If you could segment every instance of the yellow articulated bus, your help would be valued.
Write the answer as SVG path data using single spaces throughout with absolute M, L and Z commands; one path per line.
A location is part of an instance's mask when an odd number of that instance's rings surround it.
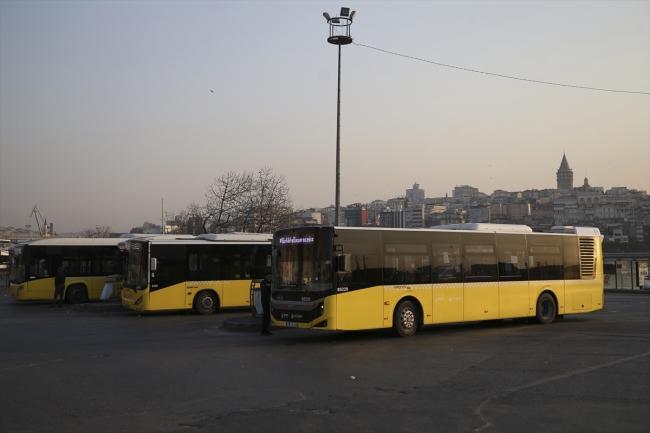
M 293 228 L 276 231 L 273 242 L 273 277 L 271 307 L 272 321 L 276 326 L 330 330 L 358 330 L 390 328 L 399 336 L 409 337 L 425 325 L 469 321 L 515 318 L 526 318 L 545 324 L 552 323 L 557 316 L 595 311 L 603 308 L 603 263 L 601 247 L 602 238 L 598 229 L 585 227 L 555 227 L 552 233 L 535 233 L 527 226 L 489 224 L 463 224 L 440 227 L 434 230 L 330 227 Z
M 193 309 L 202 314 L 210 314 L 222 307 L 245 307 L 250 306 L 251 283 L 253 279 L 261 279 L 271 266 L 271 234 L 232 233 L 230 234 L 208 234 L 182 239 L 166 239 L 158 237 L 129 239 L 124 246 L 128 253 L 122 297 L 122 306 L 139 311 L 152 311 Z
M 64 267 L 66 271 L 65 298 L 69 303 L 79 303 L 100 298 L 105 283 L 115 280 L 115 275 L 121 273 L 122 261 L 119 245 L 125 239 L 115 238 L 49 238 L 16 243 L 9 251 L 9 272 L 12 298 L 19 300 L 52 300 L 54 295 L 54 280 L 58 267 Z

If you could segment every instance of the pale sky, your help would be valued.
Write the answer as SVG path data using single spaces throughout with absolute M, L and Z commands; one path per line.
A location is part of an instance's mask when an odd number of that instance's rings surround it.
M 335 183 L 337 47 L 327 43 L 328 26 L 322 12 L 335 16 L 343 5 L 357 11 L 351 34 L 358 43 L 443 64 L 528 79 L 604 89 L 650 92 L 650 1 L 497 2 L 300 2 L 4 1 L 0 1 L 0 226 L 25 227 L 34 204 L 59 233 L 108 224 L 115 231 L 128 231 L 146 221 L 160 222 L 162 197 L 169 212 L 185 208 L 191 201 L 204 202 L 205 187 L 226 171 L 254 171 L 266 165 L 285 176 L 296 208 L 323 207 L 334 203 Z M 484 192 L 555 188 L 555 174 L 565 151 L 578 186 L 586 175 L 592 186 L 650 189 L 650 95 L 613 93 L 537 84 L 447 68 L 351 45 L 342 47 L 341 134 L 341 205 L 397 197 L 417 181 L 428 197 L 450 195 L 455 185 L 468 184 Z

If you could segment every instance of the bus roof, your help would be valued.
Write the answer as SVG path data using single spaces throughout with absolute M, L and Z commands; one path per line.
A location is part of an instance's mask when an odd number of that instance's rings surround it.
M 25 242 L 21 242 L 18 246 L 95 246 L 117 246 L 119 243 L 124 241 L 124 239 L 116 238 L 48 238 L 44 239 L 30 240 Z
M 271 241 L 273 237 L 273 234 L 251 233 L 229 233 L 225 234 L 205 234 L 197 236 L 198 239 L 203 239 L 211 241 L 228 241 L 233 242 L 237 241 L 260 242 Z
M 230 243 L 247 244 L 270 243 L 274 235 L 270 234 L 246 233 L 228 233 L 226 234 L 203 234 L 198 236 L 184 235 L 176 236 L 164 235 L 156 235 L 149 237 L 139 237 L 125 240 L 129 242 L 151 242 L 156 243 L 185 244 L 190 243 L 194 244 L 217 243 Z
M 131 233 L 123 234 L 119 237 L 122 239 L 141 238 L 152 238 L 157 237 L 169 239 L 191 239 L 195 237 L 194 235 L 178 234 L 151 234 Z
M 525 225 L 503 224 L 477 223 L 464 223 L 460 224 L 454 224 L 435 226 L 430 227 L 430 229 L 437 230 L 460 230 L 483 231 L 505 232 L 522 233 L 532 233 L 533 231 L 531 228 Z
M 496 233 L 510 233 L 537 234 L 566 235 L 568 234 L 582 236 L 590 236 L 603 238 L 598 228 L 592 227 L 556 226 L 551 232 L 534 232 L 530 227 L 523 225 L 499 224 L 475 223 L 466 223 L 464 224 L 455 224 L 429 227 L 430 230 L 449 231 L 464 231 L 473 232 L 480 231 Z M 372 230 L 385 231 L 389 230 L 417 232 L 425 232 L 427 229 L 408 228 L 370 227 L 334 227 L 335 231 L 342 230 Z

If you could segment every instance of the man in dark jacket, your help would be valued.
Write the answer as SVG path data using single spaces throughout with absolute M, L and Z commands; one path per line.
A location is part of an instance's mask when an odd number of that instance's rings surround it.
M 47 308 L 53 308 L 57 303 L 57 298 L 60 299 L 58 307 L 62 307 L 63 302 L 63 298 L 65 286 L 66 275 L 63 267 L 59 267 L 58 272 L 54 280 L 55 288 L 53 303 Z
M 266 336 L 273 335 L 268 329 L 270 322 L 270 307 L 271 289 L 272 275 L 270 271 L 266 273 L 266 277 L 260 284 L 262 303 L 263 311 L 262 324 L 261 335 Z

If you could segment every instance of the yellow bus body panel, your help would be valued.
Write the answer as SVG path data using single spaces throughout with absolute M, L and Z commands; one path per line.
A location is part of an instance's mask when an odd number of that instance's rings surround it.
M 251 280 L 232 280 L 223 282 L 223 296 L 221 299 L 222 307 L 245 307 L 250 305 L 250 294 Z
M 580 313 L 598 310 L 603 308 L 603 299 L 602 280 L 593 279 L 595 280 L 567 280 L 565 284 L 566 300 L 566 313 Z
M 516 318 L 529 316 L 530 294 L 529 285 L 529 281 L 513 282 L 507 282 L 501 281 L 498 283 L 499 291 L 499 318 Z
M 87 286 L 88 296 L 89 299 L 99 299 L 103 291 L 105 283 L 108 280 L 104 277 L 93 277 Z
M 184 308 L 185 302 L 185 282 L 169 286 L 162 289 L 156 290 L 149 293 L 149 310 L 161 310 L 180 309 Z
M 441 323 L 462 322 L 464 319 L 463 285 L 463 283 L 451 283 L 449 284 L 437 284 L 433 285 L 433 318 L 432 323 Z
M 464 283 L 464 320 L 469 321 L 495 319 L 499 318 L 499 290 L 498 283 L 494 282 L 478 282 L 476 283 Z
M 13 299 L 22 300 L 52 300 L 54 295 L 54 277 L 49 277 L 47 278 L 43 278 L 26 281 L 20 284 L 11 284 L 11 291 Z M 22 288 L 19 292 L 18 290 L 22 285 Z
M 54 277 L 48 277 L 31 280 L 20 284 L 11 284 L 11 297 L 18 300 L 52 300 L 54 296 Z M 103 290 L 106 281 L 114 281 L 113 278 L 109 278 L 105 276 L 97 276 L 93 277 L 67 277 L 64 292 L 64 298 L 68 288 L 74 284 L 81 284 L 86 288 L 87 294 L 89 300 L 95 300 L 99 299 Z M 22 285 L 22 290 L 18 290 Z
M 339 293 L 336 297 L 336 301 L 337 321 L 336 326 L 338 330 L 353 330 L 382 328 L 384 323 L 383 318 L 383 313 L 384 291 L 382 286 L 375 287 L 343 293 Z

